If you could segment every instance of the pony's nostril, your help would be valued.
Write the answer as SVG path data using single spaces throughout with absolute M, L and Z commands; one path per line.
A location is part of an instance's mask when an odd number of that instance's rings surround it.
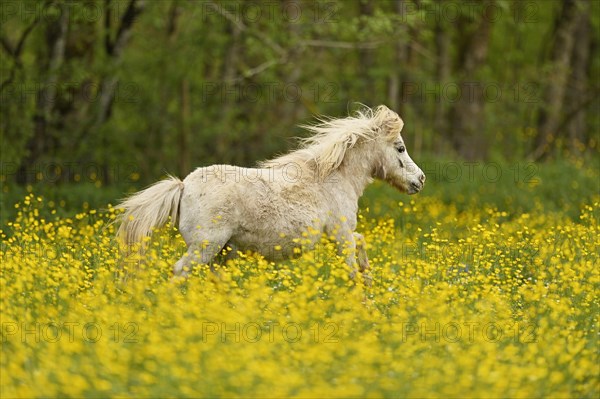
M 426 178 L 427 177 L 423 174 L 422 173 L 419 177 L 419 180 L 423 183 L 425 182 Z

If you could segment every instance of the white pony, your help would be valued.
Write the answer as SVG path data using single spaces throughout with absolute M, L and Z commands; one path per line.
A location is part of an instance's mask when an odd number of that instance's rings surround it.
M 366 186 L 376 178 L 384 180 L 402 192 L 414 195 L 424 187 L 425 175 L 408 155 L 401 133 L 403 122 L 399 115 L 382 105 L 373 110 L 366 107 L 351 116 L 340 119 L 320 119 L 317 125 L 304 127 L 315 135 L 303 140 L 301 148 L 280 157 L 260 163 L 259 168 L 245 168 L 227 165 L 215 165 L 196 169 L 182 181 L 175 177 L 169 177 L 128 198 L 117 207 L 125 211 L 120 216 L 119 237 L 128 245 L 139 243 L 155 229 L 170 221 L 177 226 L 188 247 L 187 252 L 174 266 L 175 276 L 187 276 L 193 264 L 211 264 L 212 259 L 226 247 L 233 256 L 239 251 L 255 250 L 269 259 L 292 257 L 299 245 L 299 238 L 314 245 L 323 233 L 335 238 L 339 255 L 344 256 L 353 278 L 358 268 L 363 273 L 368 270 L 369 264 L 363 236 L 356 232 L 358 200 Z

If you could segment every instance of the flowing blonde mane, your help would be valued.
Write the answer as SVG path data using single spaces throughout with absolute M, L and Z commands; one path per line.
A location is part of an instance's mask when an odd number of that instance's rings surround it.
M 388 139 L 397 135 L 403 127 L 403 123 L 399 116 L 384 105 L 381 105 L 374 109 L 365 106 L 352 115 L 345 118 L 318 118 L 319 123 L 312 125 L 300 125 L 303 128 L 315 134 L 311 137 L 300 139 L 300 148 L 291 152 L 270 160 L 262 161 L 259 166 L 265 168 L 283 168 L 290 164 L 294 164 L 305 172 L 325 178 L 339 167 L 343 160 L 347 151 L 353 147 L 360 141 L 367 141 L 382 138 Z

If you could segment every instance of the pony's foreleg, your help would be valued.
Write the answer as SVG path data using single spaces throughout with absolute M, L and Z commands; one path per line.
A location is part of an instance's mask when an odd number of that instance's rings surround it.
M 366 285 L 370 286 L 372 282 L 372 278 L 368 272 L 370 268 L 368 257 L 366 250 L 366 242 L 363 235 L 354 231 L 353 235 L 355 240 L 356 246 L 357 259 L 359 268 L 359 270 L 362 274 Z
M 358 260 L 359 272 L 363 273 L 367 272 L 370 268 L 368 257 L 366 250 L 366 242 L 363 235 L 359 233 L 355 232 L 353 234 L 356 244 L 357 262 Z
M 370 267 L 366 250 L 366 244 L 364 238 L 361 234 L 352 231 L 348 228 L 340 228 L 335 233 L 337 244 L 337 249 L 338 255 L 345 257 L 345 262 L 350 268 L 350 278 L 353 279 L 356 275 L 357 271 L 360 271 L 364 279 L 366 285 L 371 285 L 372 278 L 367 273 Z
M 337 252 L 339 256 L 344 256 L 346 264 L 350 267 L 350 278 L 353 280 L 357 272 L 357 244 L 355 236 L 351 230 L 342 228 L 335 231 L 336 242 L 337 246 Z

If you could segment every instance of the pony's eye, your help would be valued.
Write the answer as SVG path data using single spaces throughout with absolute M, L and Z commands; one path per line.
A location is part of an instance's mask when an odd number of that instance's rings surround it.
M 405 152 L 405 147 L 403 146 L 401 146 L 397 148 L 398 152 L 401 153 Z

